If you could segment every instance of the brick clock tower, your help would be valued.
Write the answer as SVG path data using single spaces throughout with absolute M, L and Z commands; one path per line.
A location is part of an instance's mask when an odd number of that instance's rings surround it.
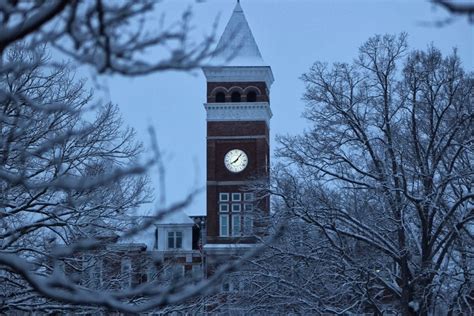
M 207 83 L 207 101 L 204 105 L 207 115 L 207 240 L 204 249 L 209 256 L 229 253 L 229 251 L 251 247 L 255 244 L 265 222 L 262 218 L 269 214 L 269 198 L 254 188 L 268 185 L 270 156 L 269 127 L 272 114 L 270 107 L 270 87 L 273 81 L 272 70 L 263 60 L 241 7 L 238 2 L 217 46 L 216 53 L 209 66 L 203 68 Z

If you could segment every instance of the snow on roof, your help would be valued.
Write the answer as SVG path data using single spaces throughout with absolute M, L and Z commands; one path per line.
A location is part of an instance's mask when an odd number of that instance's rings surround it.
M 189 224 L 194 225 L 194 221 L 185 213 L 181 210 L 177 210 L 165 215 L 165 216 L 157 221 L 158 226 L 159 225 L 180 224 Z
M 126 238 L 124 238 L 116 245 L 119 246 L 125 243 L 125 246 L 138 243 L 145 244 L 148 250 L 149 250 L 153 249 L 155 242 L 155 227 L 153 226 L 148 227 L 148 228 L 141 230 L 135 234 Z M 141 224 L 140 220 L 137 224 Z M 143 221 L 146 218 L 142 218 Z
M 237 3 L 230 19 L 217 45 L 216 50 L 217 54 L 211 59 L 210 64 L 218 66 L 268 66 L 263 60 L 257 45 L 239 2 Z

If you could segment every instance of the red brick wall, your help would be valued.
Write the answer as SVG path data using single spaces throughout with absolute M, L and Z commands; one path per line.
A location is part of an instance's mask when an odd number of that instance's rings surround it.
M 207 243 L 255 242 L 255 238 L 241 237 L 219 237 L 219 224 L 218 197 L 220 192 L 244 192 L 249 190 L 247 185 L 217 185 L 212 181 L 248 181 L 264 179 L 268 179 L 269 153 L 269 131 L 265 122 L 255 121 L 250 121 L 246 122 L 208 122 L 207 129 L 208 137 L 215 137 L 207 140 L 207 180 L 209 181 L 207 187 Z M 224 163 L 224 156 L 230 149 L 242 149 L 248 156 L 248 165 L 245 170 L 239 173 L 233 173 L 227 170 Z M 255 205 L 265 213 L 269 212 L 269 199 L 265 198 Z M 228 136 L 263 136 L 263 138 L 222 139 L 218 138 Z
M 265 121 L 227 121 L 225 122 L 207 122 L 207 137 L 220 136 L 256 136 L 254 135 L 265 136 L 268 140 L 269 136 L 269 130 Z

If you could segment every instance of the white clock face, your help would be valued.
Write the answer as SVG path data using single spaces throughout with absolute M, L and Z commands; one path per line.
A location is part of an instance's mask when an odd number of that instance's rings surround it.
M 233 173 L 237 173 L 243 171 L 246 167 L 248 163 L 248 158 L 244 151 L 243 151 L 239 149 L 233 149 L 226 153 L 226 154 L 224 158 L 224 162 L 227 169 Z

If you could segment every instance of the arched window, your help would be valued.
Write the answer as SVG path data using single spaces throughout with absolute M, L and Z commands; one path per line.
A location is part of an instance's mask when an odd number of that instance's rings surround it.
M 250 91 L 247 95 L 247 102 L 256 102 L 257 100 L 257 95 L 255 91 Z
M 218 92 L 215 96 L 215 101 L 218 103 L 224 103 L 225 101 L 225 94 L 222 92 Z
M 234 102 L 241 102 L 241 94 L 238 92 L 233 92 L 231 95 L 231 101 Z

